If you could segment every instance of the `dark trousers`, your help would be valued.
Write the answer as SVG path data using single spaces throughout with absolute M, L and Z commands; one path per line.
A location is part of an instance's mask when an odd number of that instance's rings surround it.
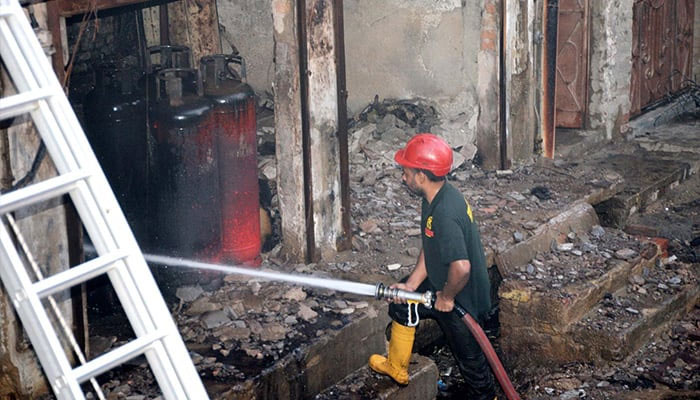
M 428 318 L 436 320 L 440 327 L 454 356 L 461 373 L 466 382 L 469 399 L 482 400 L 494 400 L 495 393 L 492 373 L 485 356 L 478 343 L 462 320 L 455 311 L 444 313 L 418 305 L 418 312 L 420 319 Z M 389 307 L 389 316 L 395 321 L 403 325 L 408 325 L 408 305 L 391 303 Z M 435 293 L 435 289 L 427 279 L 415 290 L 422 293 L 429 290 Z M 473 316 L 480 324 L 484 322 Z M 406 278 L 401 281 L 405 282 Z

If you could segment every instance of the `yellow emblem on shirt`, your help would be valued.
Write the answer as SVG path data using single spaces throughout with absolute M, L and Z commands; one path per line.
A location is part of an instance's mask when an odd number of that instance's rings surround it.
M 434 233 L 432 230 L 432 223 L 433 217 L 431 216 L 429 216 L 426 221 L 425 234 L 426 236 L 431 238 L 434 237 Z
M 474 222 L 472 210 L 469 203 L 467 201 L 465 197 L 465 203 L 467 207 L 467 213 L 469 217 L 471 222 L 473 223 Z

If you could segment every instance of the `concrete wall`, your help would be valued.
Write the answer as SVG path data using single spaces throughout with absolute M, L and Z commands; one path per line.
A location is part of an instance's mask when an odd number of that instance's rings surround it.
M 362 0 L 346 0 L 344 4 L 346 59 L 349 115 L 360 111 L 378 95 L 380 99 L 419 97 L 435 101 L 447 119 L 457 119 L 475 130 L 477 66 L 481 13 L 481 2 L 468 2 L 463 6 L 460 0 L 390 0 L 384 1 Z M 247 60 L 249 82 L 258 92 L 269 90 L 274 75 L 272 25 L 270 0 L 217 0 L 221 36 L 224 52 L 230 51 L 231 44 L 235 45 Z
M 477 54 L 479 43 L 481 12 L 481 2 L 462 2 L 458 0 L 389 0 L 380 2 L 369 0 L 347 0 L 345 4 L 345 23 L 347 66 L 348 105 L 351 113 L 359 111 L 377 95 L 381 98 L 402 98 L 423 97 L 437 102 L 443 112 L 452 117 L 462 112 L 476 113 Z
M 217 0 L 220 35 L 223 53 L 230 53 L 232 46 L 235 46 L 246 60 L 249 84 L 258 92 L 270 91 L 274 77 L 273 50 L 273 34 L 271 0 Z
M 587 124 L 591 129 L 598 130 L 604 133 L 607 139 L 611 139 L 620 133 L 620 127 L 629 120 L 630 101 L 631 57 L 633 14 L 633 0 L 612 0 L 608 1 L 590 1 L 591 10 L 590 69 L 589 111 Z

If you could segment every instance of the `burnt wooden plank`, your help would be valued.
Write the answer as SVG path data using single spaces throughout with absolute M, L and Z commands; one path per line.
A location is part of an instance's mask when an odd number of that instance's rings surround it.
M 92 2 L 89 0 L 58 0 L 48 3 L 57 3 L 60 16 L 65 17 L 86 13 L 92 9 Z M 119 7 L 150 2 L 146 0 L 97 0 L 94 7 L 98 11 Z

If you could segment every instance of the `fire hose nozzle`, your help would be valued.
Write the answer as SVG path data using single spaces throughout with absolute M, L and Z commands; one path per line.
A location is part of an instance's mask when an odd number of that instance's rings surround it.
M 432 308 L 434 297 L 432 291 L 427 291 L 424 293 L 413 292 L 394 288 L 390 288 L 381 283 L 376 284 L 375 297 L 377 299 L 400 300 L 422 303 L 428 309 Z

